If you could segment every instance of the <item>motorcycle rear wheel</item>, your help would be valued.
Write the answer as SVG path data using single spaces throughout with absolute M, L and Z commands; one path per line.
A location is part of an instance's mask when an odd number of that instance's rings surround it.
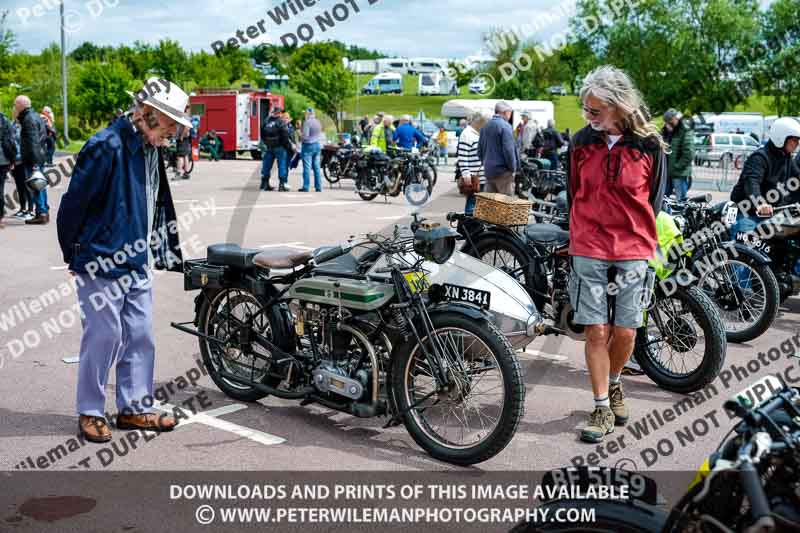
M 243 351 L 236 338 L 238 334 L 237 324 L 241 321 L 246 321 L 263 309 L 262 303 L 257 297 L 246 291 L 231 288 L 214 291 L 208 291 L 198 313 L 198 331 L 203 334 L 226 340 L 225 345 L 199 338 L 202 359 L 210 377 L 224 394 L 239 401 L 254 402 L 267 396 L 267 394 L 253 387 L 231 380 L 220 375 L 220 369 L 239 375 L 243 378 L 275 387 L 281 382 L 280 378 L 269 375 L 269 362 L 250 356 Z M 279 311 L 277 306 L 255 318 L 253 322 L 254 329 L 271 341 L 284 332 Z M 271 357 L 262 347 L 254 344 L 252 348 L 262 355 Z
M 325 178 L 330 184 L 334 184 L 340 181 L 339 173 L 341 168 L 341 164 L 337 156 L 332 156 L 326 165 L 322 165 L 323 174 Z
M 446 390 L 438 390 L 430 374 L 431 369 L 420 345 L 413 339 L 396 347 L 392 355 L 392 390 L 398 410 L 409 433 L 416 443 L 436 459 L 463 466 L 479 463 L 492 458 L 505 448 L 514 436 L 523 414 L 525 390 L 519 363 L 510 344 L 497 327 L 487 321 L 478 321 L 458 313 L 442 313 L 431 316 L 434 342 L 427 336 L 421 338 L 426 350 L 431 353 L 438 340 L 451 367 L 452 385 Z M 502 394 L 500 405 L 490 406 L 485 414 L 479 409 L 493 398 Z M 457 435 L 470 442 L 454 442 L 450 428 Z M 449 407 L 439 419 L 435 412 Z M 495 426 L 487 428 L 493 420 L 493 414 Z

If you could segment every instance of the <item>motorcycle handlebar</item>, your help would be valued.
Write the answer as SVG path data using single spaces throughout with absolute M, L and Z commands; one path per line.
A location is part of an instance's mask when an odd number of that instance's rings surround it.
M 466 216 L 466 214 L 462 213 L 453 212 L 449 212 L 446 216 L 446 219 L 448 222 L 459 221 L 463 220 Z

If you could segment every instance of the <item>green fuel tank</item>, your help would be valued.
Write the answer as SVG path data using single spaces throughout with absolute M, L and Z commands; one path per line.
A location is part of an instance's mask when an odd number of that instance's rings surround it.
M 326 276 L 317 276 L 297 281 L 288 292 L 288 298 L 326 305 L 336 306 L 341 305 L 346 308 L 364 311 L 371 311 L 382 307 L 394 297 L 394 285 L 374 281 L 337 278 Z

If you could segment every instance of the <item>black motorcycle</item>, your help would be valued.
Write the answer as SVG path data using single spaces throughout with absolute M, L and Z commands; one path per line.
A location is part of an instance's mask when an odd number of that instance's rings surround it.
M 184 262 L 184 289 L 201 291 L 195 299 L 195 319 L 171 326 L 198 337 L 203 362 L 215 384 L 229 397 L 242 401 L 256 401 L 268 395 L 320 405 L 362 418 L 388 416 L 386 427 L 404 424 L 415 441 L 435 458 L 459 465 L 475 464 L 495 456 L 510 442 L 522 417 L 525 389 L 517 356 L 483 304 L 467 297 L 475 291 L 450 291 L 446 285 L 431 284 L 422 263 L 429 261 L 444 265 L 456 247 L 452 229 L 415 221 L 411 235 L 396 228 L 393 236 L 369 235 L 358 241 L 309 253 L 288 249 L 250 250 L 231 244 L 210 245 L 207 258 Z M 353 247 L 365 252 L 358 258 L 348 253 Z
M 391 148 L 387 154 L 379 150 L 371 150 L 359 162 L 359 171 L 356 180 L 356 191 L 363 200 L 370 201 L 382 194 L 385 198 L 398 196 L 402 192 L 410 203 L 416 206 L 423 205 L 429 199 L 433 189 L 433 180 L 428 166 L 419 152 L 397 148 Z
M 342 179 L 354 179 L 357 162 L 361 155 L 361 150 L 352 145 L 341 145 L 325 144 L 322 149 L 320 165 L 322 169 L 324 177 L 330 184 L 334 184 L 338 182 Z
M 537 218 L 551 222 L 514 227 L 493 224 L 458 213 L 451 213 L 447 215 L 465 241 L 462 251 L 508 273 L 527 289 L 536 306 L 552 325 L 545 333 L 564 334 L 576 340 L 585 340 L 584 327 L 575 323 L 568 290 L 570 278 L 569 237 L 565 200 L 563 194 L 559 203 L 537 201 L 537 205 L 545 208 L 534 211 Z M 634 357 L 646 375 L 660 387 L 674 392 L 689 393 L 699 390 L 716 378 L 724 361 L 727 347 L 722 322 L 713 304 L 705 294 L 696 287 L 678 285 L 668 294 L 661 283 L 656 283 L 644 323 L 637 331 Z M 608 316 L 614 316 L 612 307 Z
M 775 208 L 775 215 L 771 218 L 766 220 L 753 232 L 737 232 L 732 237 L 738 242 L 749 248 L 769 257 L 771 261 L 769 265 L 777 280 L 781 303 L 800 292 L 800 204 L 793 204 Z
M 548 201 L 554 200 L 561 192 L 566 190 L 566 172 L 549 169 L 550 163 L 547 159 L 527 158 L 522 161 L 520 170 L 515 177 L 515 194 L 519 197 L 525 199 L 538 199 Z
M 768 329 L 777 316 L 779 304 L 779 291 L 778 282 L 770 267 L 771 261 L 768 256 L 737 241 L 729 241 L 728 229 L 735 220 L 739 210 L 734 203 L 729 201 L 711 205 L 711 194 L 703 194 L 688 198 L 687 202 L 677 202 L 671 199 L 665 199 L 665 208 L 671 212 L 684 238 L 682 248 L 692 251 L 679 259 L 685 272 L 679 277 L 680 283 L 690 283 L 697 286 L 707 294 L 717 307 L 725 327 L 728 342 L 747 342 L 760 336 Z
M 671 533 L 800 532 L 800 395 L 797 388 L 781 387 L 779 380 L 773 376 L 766 399 L 751 403 L 743 398 L 765 397 L 754 389 L 759 384 L 768 389 L 761 380 L 735 399 L 727 401 L 724 407 L 741 420 L 703 464 L 685 494 L 672 509 L 666 512 L 657 505 L 657 484 L 640 473 L 601 468 L 589 473 L 585 470 L 563 469 L 546 475 L 543 484 L 569 488 L 575 485 L 585 488 L 611 479 L 610 485 L 629 487 L 631 498 L 618 500 L 570 499 L 551 500 L 542 506 L 553 517 L 562 509 L 594 510 L 594 520 L 590 523 L 581 522 L 538 524 L 524 523 L 513 529 L 511 533 L 562 532 L 614 532 Z

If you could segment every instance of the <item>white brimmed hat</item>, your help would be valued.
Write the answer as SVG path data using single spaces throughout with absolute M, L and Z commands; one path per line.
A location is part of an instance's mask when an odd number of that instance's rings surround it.
M 189 101 L 189 96 L 179 87 L 170 81 L 155 77 L 151 77 L 146 82 L 144 87 L 136 94 L 126 91 L 128 94 L 139 102 L 146 104 L 160 111 L 187 128 L 191 128 L 192 124 L 190 115 L 184 111 Z

